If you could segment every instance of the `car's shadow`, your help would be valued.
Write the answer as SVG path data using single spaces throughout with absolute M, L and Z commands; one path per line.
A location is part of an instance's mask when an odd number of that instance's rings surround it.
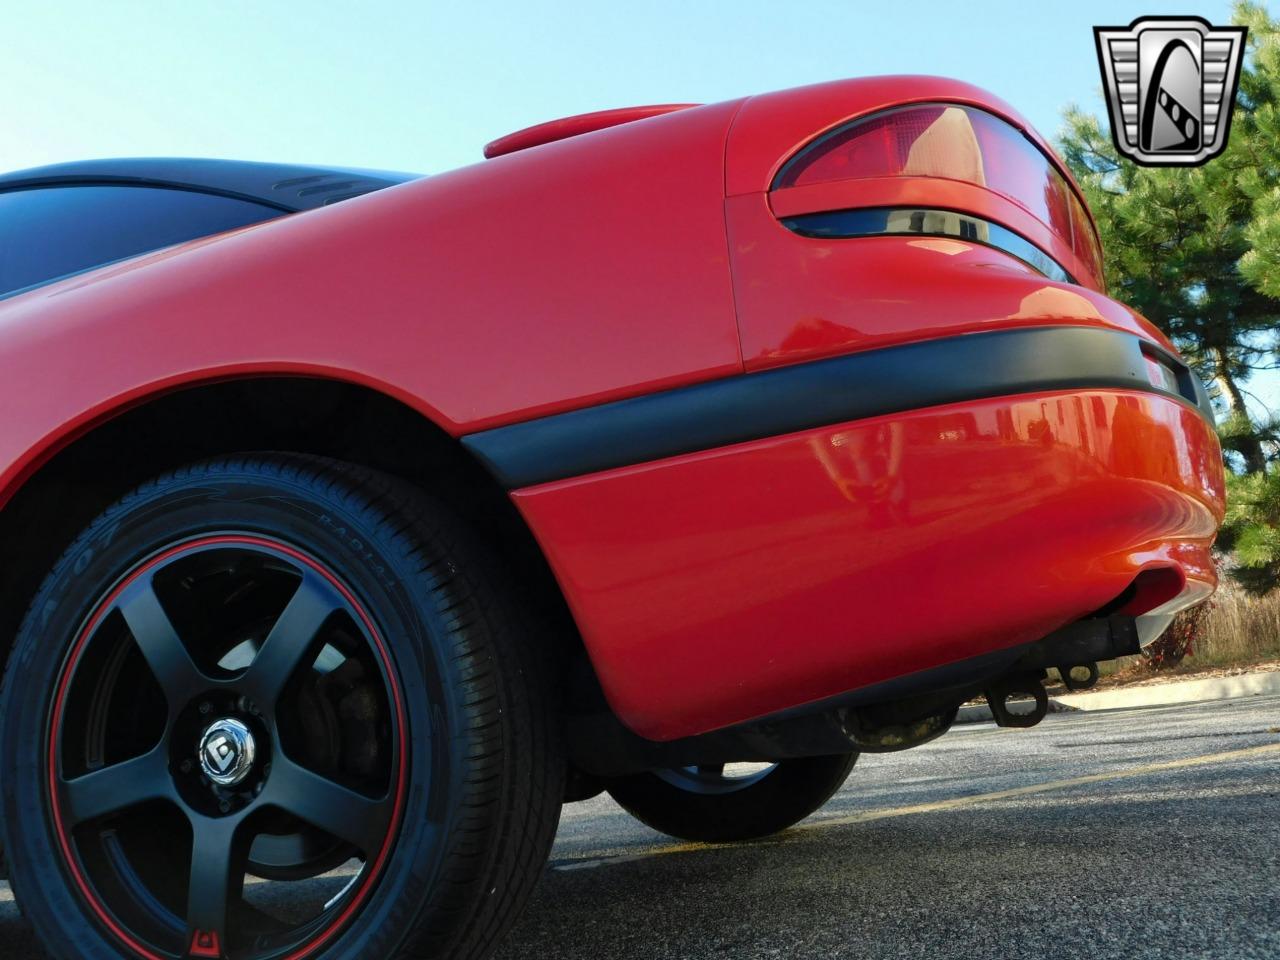
M 1265 845 L 1280 840 L 1270 808 L 1275 786 L 1218 780 L 1202 799 L 1136 784 L 1119 795 L 1056 797 L 795 831 L 769 842 L 729 848 L 689 849 L 569 870 L 549 869 L 528 909 L 497 956 L 497 960 L 702 960 L 771 958 L 825 960 L 833 958 L 1027 956 L 1084 957 L 1270 955 L 1276 944 L 1280 862 Z M 1250 835 L 1264 818 L 1268 839 Z
M 494 960 L 766 960 L 830 960 L 834 958 L 1024 956 L 1072 957 L 1274 955 L 1280 874 L 1280 831 L 1273 813 L 1275 783 L 1220 769 L 1188 771 L 1159 783 L 1130 781 L 1103 791 L 1073 791 L 943 811 L 795 830 L 769 841 L 730 847 L 661 846 L 613 859 L 579 860 L 572 849 L 594 823 L 579 823 L 572 842 L 560 846 L 528 909 Z M 0 958 L 32 960 L 40 956 L 30 929 L 0 886 Z

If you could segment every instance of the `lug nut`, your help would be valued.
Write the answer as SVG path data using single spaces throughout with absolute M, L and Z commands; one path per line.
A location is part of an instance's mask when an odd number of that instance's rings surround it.
M 199 706 L 198 710 L 201 715 L 208 715 L 212 710 L 211 704 L 207 702 L 202 702 Z
M 219 811 L 225 814 L 229 812 L 231 808 L 231 803 L 227 800 L 224 799 L 219 801 Z
M 179 767 L 181 773 L 186 774 L 190 774 L 194 768 L 193 762 L 189 759 L 185 759 L 181 763 Z

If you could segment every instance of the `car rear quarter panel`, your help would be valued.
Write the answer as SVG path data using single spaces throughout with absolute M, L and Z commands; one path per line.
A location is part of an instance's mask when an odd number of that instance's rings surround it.
M 7 499 L 24 476 L 68 439 L 125 406 L 188 383 L 269 373 L 332 376 L 373 386 L 412 405 L 453 435 L 501 423 L 741 371 L 723 215 L 724 142 L 737 103 L 685 110 L 540 147 L 229 235 L 190 244 L 48 286 L 0 304 L 0 411 L 0 498 Z

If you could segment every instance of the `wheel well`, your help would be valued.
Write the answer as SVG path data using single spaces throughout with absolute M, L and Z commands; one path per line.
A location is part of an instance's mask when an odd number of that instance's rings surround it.
M 47 572 L 74 538 L 106 507 L 144 480 L 177 466 L 221 454 L 268 450 L 307 453 L 360 463 L 404 478 L 425 489 L 464 516 L 492 547 L 491 552 L 512 567 L 513 581 L 557 635 L 578 650 L 582 645 L 561 593 L 529 529 L 502 488 L 458 442 L 417 411 L 378 391 L 338 381 L 297 377 L 234 380 L 182 389 L 129 409 L 74 441 L 39 469 L 0 512 L 0 665 L 6 660 L 26 609 Z

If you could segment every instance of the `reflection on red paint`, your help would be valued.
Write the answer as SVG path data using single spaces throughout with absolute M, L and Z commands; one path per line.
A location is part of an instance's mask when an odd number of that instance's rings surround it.
M 615 709 L 639 733 L 659 740 L 689 735 L 1033 639 L 1099 608 L 1120 594 L 1143 569 L 1174 568 L 1182 578 L 1213 583 L 1209 551 L 1224 505 L 1216 435 L 1194 410 L 1176 400 L 1140 393 L 1088 391 L 973 402 L 824 428 L 519 491 L 515 499 L 545 545 Z
M 765 195 L 730 197 L 726 207 L 744 364 L 753 370 L 911 341 L 1000 328 L 1038 324 L 1064 324 L 1105 327 L 1125 331 L 1171 347 L 1166 338 L 1147 321 L 1094 289 L 1051 281 L 1009 255 L 977 243 L 946 240 L 928 242 L 906 236 L 823 239 L 799 236 L 782 225 Z M 958 198 L 954 206 L 1006 223 L 1011 217 L 990 206 L 995 195 L 986 190 L 986 206 Z M 1071 252 L 1056 249 L 1047 227 L 1037 239 L 1032 217 L 1022 231 L 1065 263 Z

